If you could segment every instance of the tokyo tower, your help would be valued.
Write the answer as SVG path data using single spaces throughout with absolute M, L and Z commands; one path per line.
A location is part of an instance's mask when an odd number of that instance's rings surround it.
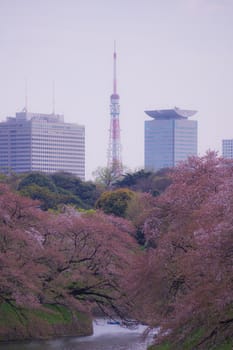
M 116 66 L 117 57 L 116 50 L 115 42 L 114 42 L 113 65 L 113 92 L 110 97 L 110 124 L 109 135 L 108 158 L 108 168 L 111 169 L 112 173 L 117 176 L 122 174 L 121 146 L 120 139 L 120 125 L 119 121 L 120 109 L 119 100 L 120 98 L 117 92 Z

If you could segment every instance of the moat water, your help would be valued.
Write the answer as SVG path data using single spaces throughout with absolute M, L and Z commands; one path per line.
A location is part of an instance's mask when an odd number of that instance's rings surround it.
M 23 342 L 14 342 L 2 344 L 0 345 L 0 349 L 9 350 L 146 350 L 148 346 L 152 341 L 152 335 L 145 337 L 143 333 L 144 333 L 146 327 L 141 325 L 134 329 L 129 329 L 116 325 L 108 324 L 103 320 L 96 320 L 93 322 L 94 332 L 93 336 L 81 337 L 67 337 L 57 338 L 50 340 Z

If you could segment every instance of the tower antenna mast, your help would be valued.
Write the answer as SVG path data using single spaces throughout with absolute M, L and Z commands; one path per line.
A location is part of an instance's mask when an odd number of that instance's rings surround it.
M 113 67 L 113 94 L 117 94 L 117 86 L 116 71 L 116 61 L 117 57 L 116 52 L 116 41 L 114 41 L 114 49 L 113 60 L 114 58 Z
M 55 115 L 55 82 L 53 79 L 52 86 L 52 114 Z
M 120 108 L 119 101 L 120 97 L 117 92 L 117 74 L 116 67 L 117 60 L 116 47 L 116 43 L 114 40 L 113 66 L 113 92 L 110 98 L 110 123 L 109 136 L 108 159 L 108 168 L 112 170 L 113 175 L 118 176 L 122 174 L 121 146 L 120 137 L 120 121 L 119 123 Z
M 27 112 L 28 112 L 28 88 L 27 79 L 25 79 L 25 104 L 24 111 Z

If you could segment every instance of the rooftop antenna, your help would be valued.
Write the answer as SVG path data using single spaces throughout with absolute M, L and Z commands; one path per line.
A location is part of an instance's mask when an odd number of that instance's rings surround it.
M 23 111 L 28 112 L 28 94 L 27 83 L 27 79 L 25 79 L 25 105 L 23 109 Z
M 53 79 L 52 88 L 52 114 L 55 115 L 55 82 Z
M 117 85 L 116 70 L 116 61 L 117 57 L 116 50 L 116 40 L 114 40 L 114 54 L 113 56 L 114 60 L 113 71 L 114 69 L 113 74 L 113 94 L 117 94 Z

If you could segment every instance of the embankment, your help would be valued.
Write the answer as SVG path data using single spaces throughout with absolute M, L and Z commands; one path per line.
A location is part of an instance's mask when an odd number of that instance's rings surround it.
M 5 303 L 0 304 L 0 342 L 7 341 L 37 339 L 45 339 L 60 336 L 79 336 L 90 335 L 93 331 L 91 317 L 87 314 L 77 311 L 70 311 L 67 307 L 60 305 L 44 305 L 39 308 L 25 308 L 19 307 L 13 304 Z

